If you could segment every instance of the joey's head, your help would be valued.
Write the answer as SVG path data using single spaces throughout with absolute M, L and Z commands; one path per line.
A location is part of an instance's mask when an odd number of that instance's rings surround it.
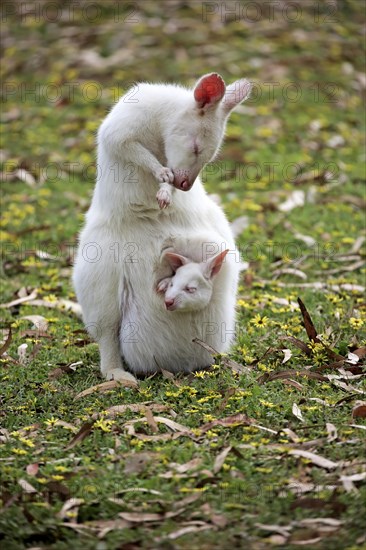
M 210 258 L 206 262 L 198 263 L 194 262 L 186 257 L 172 252 L 165 253 L 164 257 L 173 269 L 173 275 L 167 284 L 164 299 L 166 309 L 170 311 L 178 310 L 183 312 L 200 310 L 206 307 L 211 300 L 213 289 L 213 280 L 222 267 L 223 262 L 228 250 L 226 250 Z
M 166 130 L 165 141 L 165 153 L 167 161 L 167 166 L 174 172 L 174 187 L 187 192 L 192 186 L 199 173 L 207 163 L 214 158 L 222 142 L 227 119 L 232 109 L 249 97 L 251 86 L 250 82 L 245 79 L 238 80 L 227 87 L 221 76 L 216 73 L 212 73 L 203 76 L 196 84 L 192 92 L 192 100 L 183 105 L 178 102 L 176 111 L 170 119 Z

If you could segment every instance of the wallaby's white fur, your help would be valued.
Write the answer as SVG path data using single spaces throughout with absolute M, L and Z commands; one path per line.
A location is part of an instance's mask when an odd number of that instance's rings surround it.
M 235 306 L 239 267 L 233 236 L 223 211 L 208 197 L 198 176 L 199 171 L 213 158 L 221 143 L 229 111 L 248 96 L 251 87 L 246 80 L 238 81 L 216 95 L 212 93 L 212 85 L 223 80 L 217 75 L 205 75 L 192 90 L 172 85 L 139 84 L 133 94 L 129 92 L 119 100 L 101 125 L 98 135 L 98 177 L 92 201 L 80 239 L 74 270 L 73 280 L 78 300 L 82 307 L 85 325 L 91 335 L 99 343 L 102 372 L 109 380 L 133 377 L 124 371 L 124 361 L 133 373 L 151 373 L 163 368 L 170 371 L 190 371 L 210 364 L 211 356 L 191 340 L 196 337 L 203 339 L 220 352 L 227 350 L 234 336 Z M 214 293 L 207 307 L 200 311 L 170 313 L 164 309 L 162 297 L 156 291 L 156 268 L 165 240 L 181 236 L 188 242 L 199 239 L 211 253 L 230 249 L 218 277 Z

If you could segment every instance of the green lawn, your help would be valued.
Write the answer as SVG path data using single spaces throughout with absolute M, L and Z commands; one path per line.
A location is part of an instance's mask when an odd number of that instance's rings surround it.
M 170 1 L 147 1 L 129 4 L 80 2 L 78 9 L 46 2 L 7 3 L 4 29 L 2 136 L 0 159 L 2 164 L 2 341 L 0 408 L 0 545 L 10 550 L 23 548 L 66 549 L 265 549 L 269 547 L 350 549 L 365 548 L 365 377 L 366 336 L 365 267 L 365 151 L 362 1 L 345 0 L 337 3 L 293 2 L 286 9 L 276 2 L 268 12 L 269 3 Z M 220 157 L 202 172 L 207 190 L 219 195 L 230 221 L 246 216 L 237 242 L 249 270 L 242 273 L 238 299 L 238 339 L 229 357 L 216 357 L 210 371 L 175 378 L 159 375 L 140 381 L 137 390 L 114 385 L 77 395 L 102 382 L 97 345 L 89 340 L 81 322 L 62 300 L 76 301 L 70 279 L 77 238 L 91 196 L 95 174 L 95 132 L 111 105 L 132 83 L 144 80 L 178 82 L 191 86 L 201 74 L 218 71 L 227 83 L 243 76 L 255 82 L 253 96 L 231 116 Z M 298 297 L 303 301 L 313 324 L 300 312 Z

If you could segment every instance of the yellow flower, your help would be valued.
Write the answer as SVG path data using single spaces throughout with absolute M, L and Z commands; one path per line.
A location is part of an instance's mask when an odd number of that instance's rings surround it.
M 27 453 L 27 451 L 23 449 L 11 448 L 13 449 L 11 449 L 14 454 L 21 455 L 26 455 Z
M 110 432 L 112 427 L 114 423 L 114 421 L 110 420 L 106 420 L 100 419 L 94 423 L 94 427 L 96 428 L 100 428 L 102 431 L 106 432 Z
M 58 419 L 53 417 L 53 415 L 51 418 L 45 421 L 45 424 L 50 427 L 51 427 L 55 426 L 58 421 Z
M 194 373 L 194 376 L 198 378 L 204 378 L 207 373 L 208 372 L 202 371 L 198 371 Z
M 261 399 L 259 401 L 262 405 L 267 407 L 272 408 L 276 407 L 276 405 L 271 402 Z
M 33 441 L 30 440 L 26 438 L 22 437 L 20 437 L 19 440 L 21 442 L 25 445 L 31 448 L 35 446 L 33 442 Z
M 349 319 L 349 323 L 351 327 L 357 330 L 363 326 L 364 325 L 364 321 L 363 320 L 359 318 L 352 317 Z
M 261 316 L 262 315 L 258 314 L 250 321 L 255 327 L 260 328 L 262 328 L 266 326 L 268 326 L 269 319 L 265 316 L 261 317 Z

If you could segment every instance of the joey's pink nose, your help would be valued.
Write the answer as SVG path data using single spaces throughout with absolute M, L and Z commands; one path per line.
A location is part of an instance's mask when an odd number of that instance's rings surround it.
M 174 304 L 174 299 L 168 299 L 166 300 L 165 301 L 165 305 L 167 309 L 171 309 Z

